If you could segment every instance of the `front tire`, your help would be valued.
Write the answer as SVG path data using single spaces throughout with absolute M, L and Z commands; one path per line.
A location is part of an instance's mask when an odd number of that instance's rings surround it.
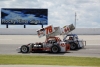
M 29 47 L 25 45 L 21 46 L 21 52 L 24 53 L 28 53 L 29 51 Z
M 51 48 L 51 52 L 54 53 L 59 53 L 61 50 L 59 46 L 55 45 L 54 44 Z
M 71 44 L 70 42 L 70 49 L 72 50 L 76 50 L 78 47 L 78 45 L 72 42 Z

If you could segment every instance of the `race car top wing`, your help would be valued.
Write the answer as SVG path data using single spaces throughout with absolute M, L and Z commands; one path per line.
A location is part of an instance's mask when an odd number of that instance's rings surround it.
M 63 35 L 67 34 L 75 29 L 74 25 L 72 24 L 68 25 L 67 25 L 62 28 L 61 27 L 62 35 Z
M 74 26 L 72 23 L 71 25 L 67 25 L 62 28 L 58 27 L 54 27 L 51 25 L 44 28 L 38 30 L 37 33 L 39 37 L 39 38 L 45 36 L 47 37 L 45 38 L 52 37 L 59 35 L 63 35 L 67 34 L 76 28 Z

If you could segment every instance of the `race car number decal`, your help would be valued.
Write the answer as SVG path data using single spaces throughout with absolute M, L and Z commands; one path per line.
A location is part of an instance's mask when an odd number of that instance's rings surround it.
M 59 44 L 63 47 L 67 46 L 63 43 Z
M 47 26 L 49 27 L 45 28 L 46 34 L 49 34 L 53 32 L 52 26 Z
M 66 32 L 70 31 L 70 30 L 67 26 L 65 29 L 64 27 L 64 32 Z
M 70 28 L 68 26 L 64 26 L 62 29 L 62 34 L 68 34 L 66 33 L 70 32 Z
M 48 35 L 54 32 L 55 31 L 52 25 L 49 26 L 44 28 L 43 28 L 37 31 L 38 36 L 41 37 Z

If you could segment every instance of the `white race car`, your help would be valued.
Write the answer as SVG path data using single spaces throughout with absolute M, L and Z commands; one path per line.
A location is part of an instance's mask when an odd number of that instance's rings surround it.
M 54 53 L 65 52 L 69 50 L 70 50 L 70 45 L 68 43 L 61 41 L 62 40 L 58 37 L 50 37 L 46 39 L 45 42 L 41 43 L 30 43 L 26 45 L 23 45 L 16 50 L 19 52 L 25 53 L 32 52 L 41 52 L 48 51 Z
M 76 34 L 68 34 L 64 37 L 63 41 L 69 43 L 70 45 L 70 49 L 72 50 L 81 49 L 79 48 L 84 48 L 85 45 L 86 47 L 86 41 L 82 40 L 80 40 Z

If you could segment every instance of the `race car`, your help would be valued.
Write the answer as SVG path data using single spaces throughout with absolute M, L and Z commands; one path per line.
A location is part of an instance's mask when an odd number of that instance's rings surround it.
M 82 40 L 80 40 L 77 35 L 78 34 L 67 34 L 63 39 L 63 41 L 69 43 L 70 45 L 70 49 L 72 50 L 81 49 L 79 48 L 84 48 L 85 45 L 86 47 L 86 41 Z
M 39 37 L 40 38 L 44 36 L 46 36 L 46 38 L 45 42 L 41 43 L 37 42 L 38 43 L 31 43 L 24 45 L 23 45 L 17 49 L 19 53 L 20 52 L 24 53 L 33 52 L 41 52 L 48 51 L 54 53 L 65 52 L 71 49 L 74 49 L 72 50 L 83 47 L 83 41 L 79 40 L 77 36 L 72 34 L 70 35 L 69 34 L 69 32 L 73 31 L 75 28 L 72 23 L 71 25 L 67 25 L 62 28 L 58 27 L 54 27 L 51 25 L 41 29 L 37 30 L 37 33 Z M 72 36 L 73 36 L 74 39 L 72 40 L 66 40 L 67 36 Z M 59 37 L 55 37 L 58 35 L 64 35 L 62 36 L 66 35 L 65 36 L 62 41 Z
M 36 52 L 42 52 L 46 51 L 54 53 L 65 52 L 69 50 L 70 50 L 70 45 L 68 43 L 61 41 L 62 40 L 58 37 L 50 37 L 46 39 L 45 42 L 41 43 L 30 43 L 26 45 L 23 45 L 16 50 L 23 53 Z

